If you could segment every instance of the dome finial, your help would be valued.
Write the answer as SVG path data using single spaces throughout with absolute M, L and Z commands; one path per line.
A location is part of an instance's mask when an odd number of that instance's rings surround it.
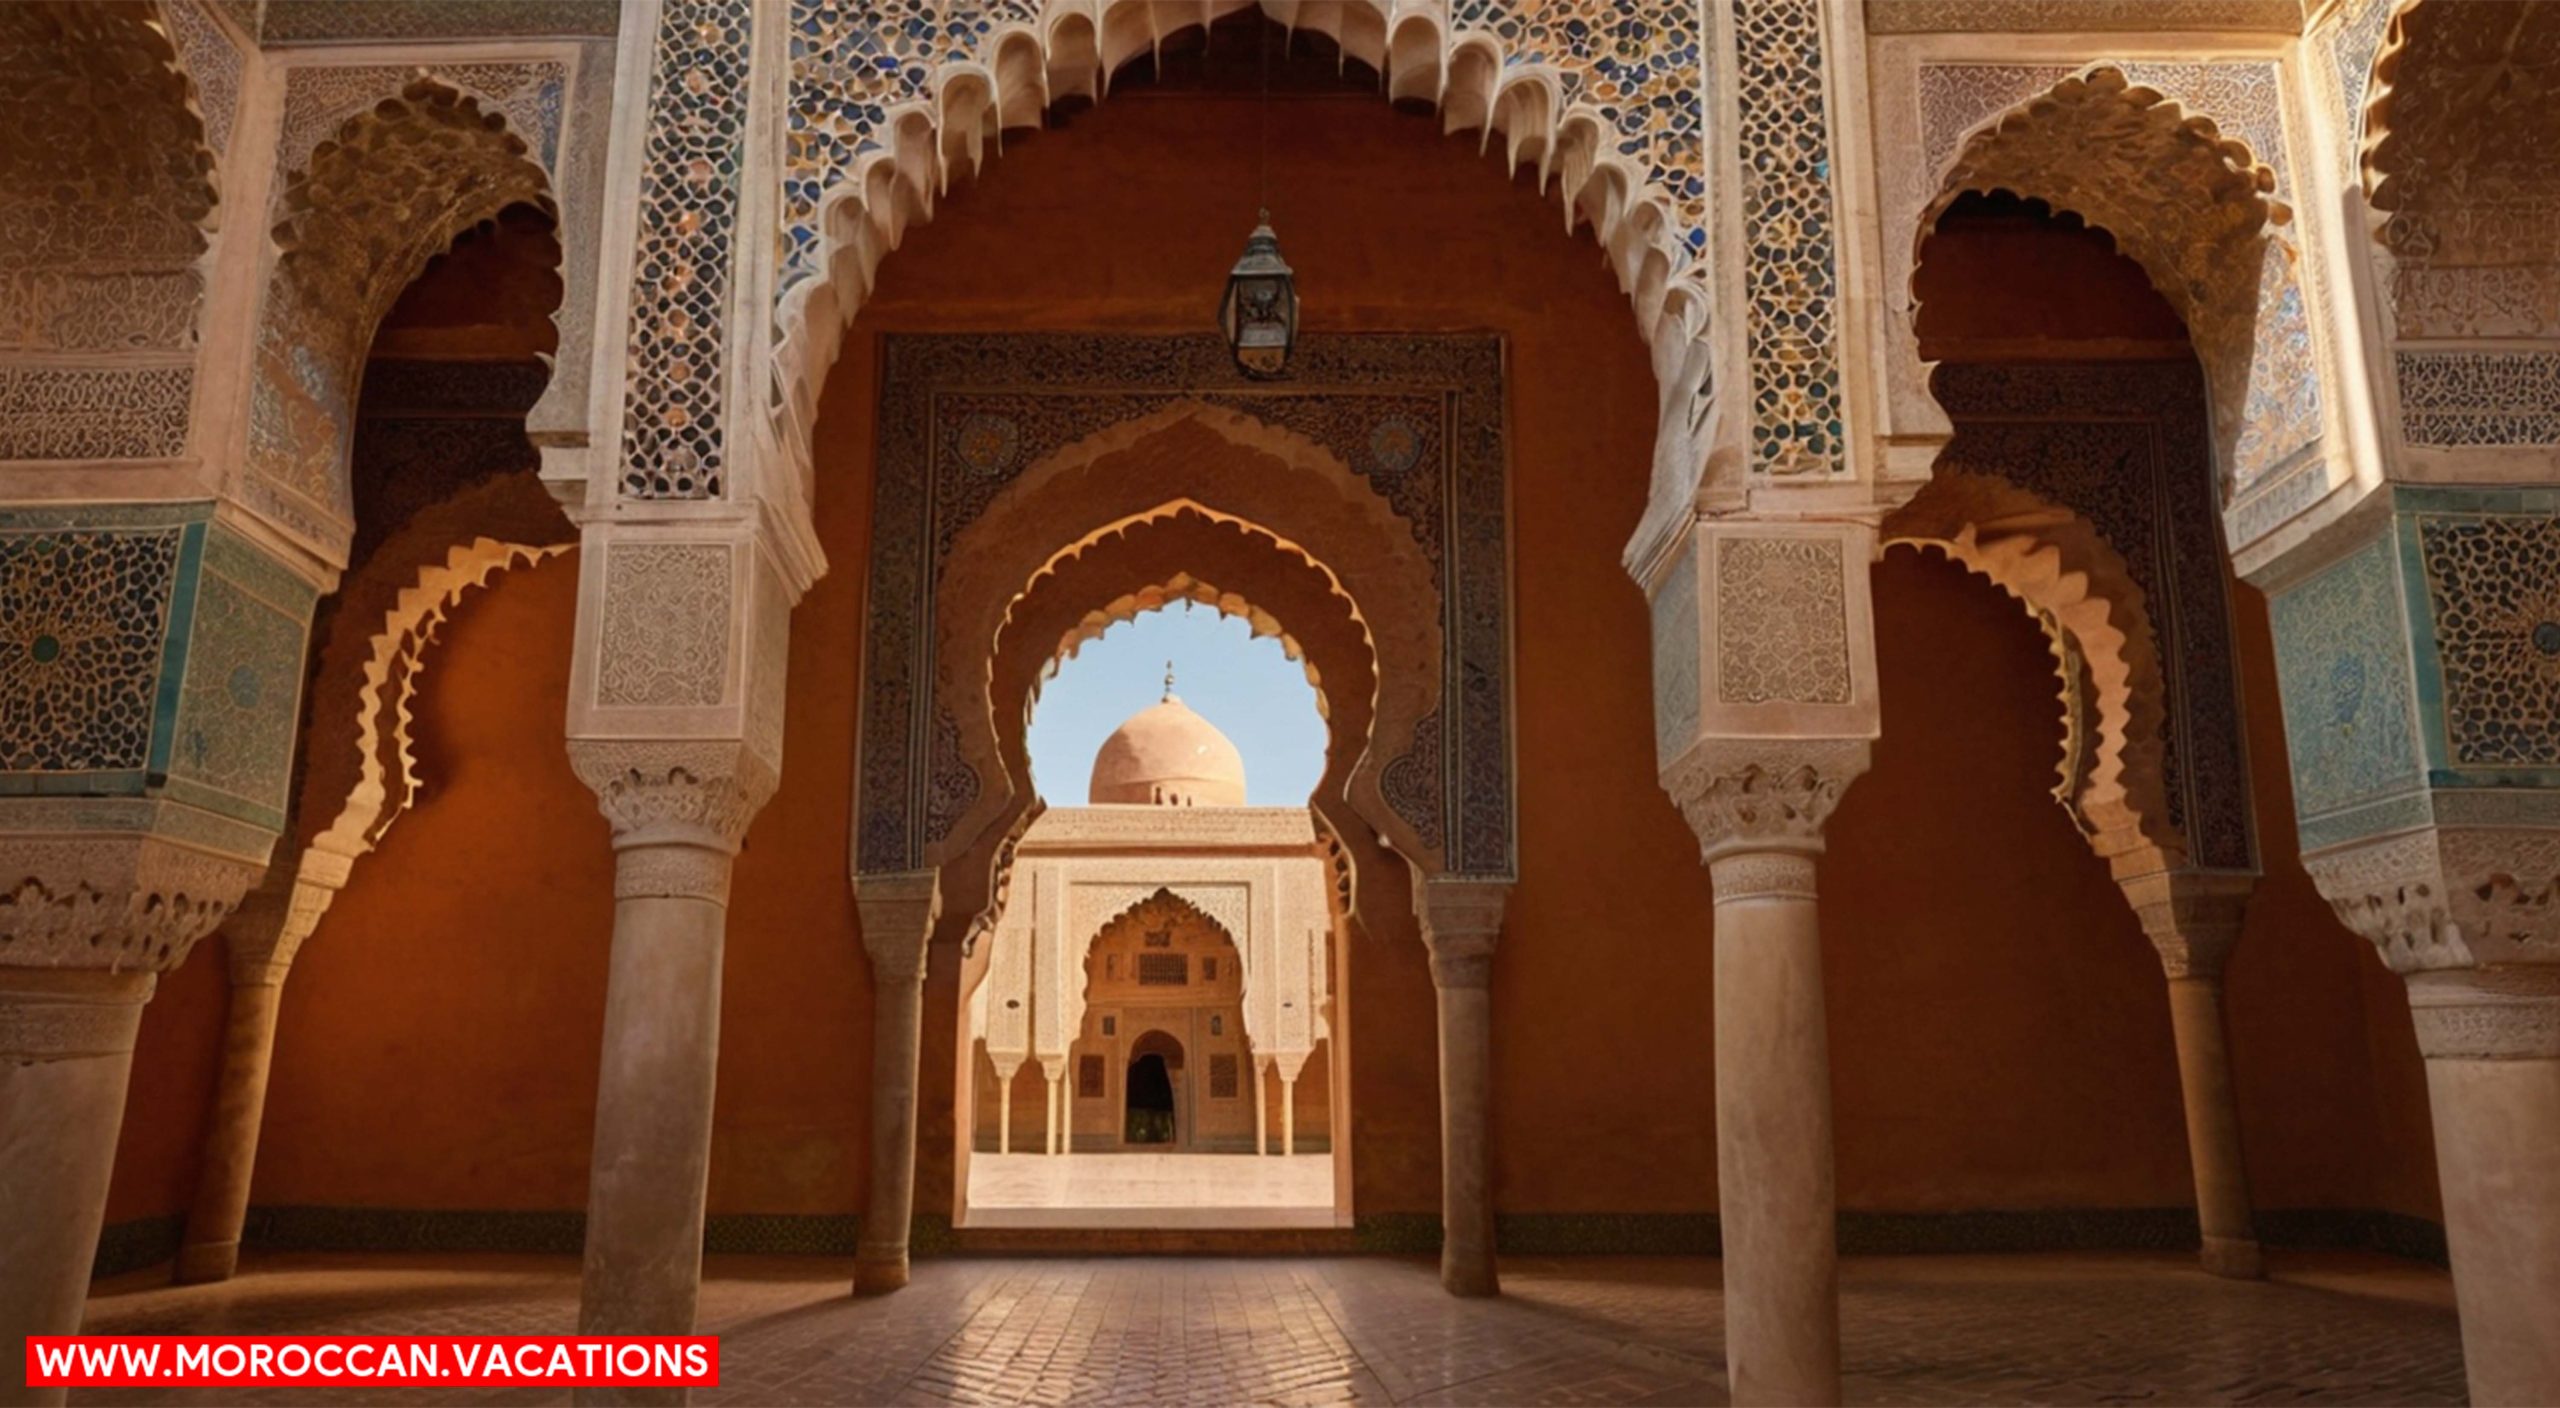
M 1174 664 L 1173 660 L 1168 660 L 1166 666 L 1163 700 L 1170 701 L 1174 699 Z

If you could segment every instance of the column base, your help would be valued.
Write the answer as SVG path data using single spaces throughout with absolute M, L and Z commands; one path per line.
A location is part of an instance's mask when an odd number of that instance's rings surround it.
M 904 1288 L 910 1281 L 910 1263 L 907 1251 L 903 1248 L 893 1252 L 858 1252 L 852 1293 L 859 1297 L 882 1295 Z
M 2213 1275 L 2234 1279 L 2262 1279 L 2265 1275 L 2260 1245 L 2255 1239 L 2226 1238 L 2207 1235 L 2203 1237 L 2199 1259 L 2203 1269 Z
M 240 1246 L 237 1241 L 185 1245 L 179 1249 L 172 1275 L 172 1283 L 178 1285 L 204 1284 L 225 1281 L 236 1275 Z
M 1466 1263 L 1443 1258 L 1440 1278 L 1445 1290 L 1451 1295 L 1464 1298 L 1486 1298 L 1499 1296 L 1498 1274 L 1490 1261 L 1480 1264 Z

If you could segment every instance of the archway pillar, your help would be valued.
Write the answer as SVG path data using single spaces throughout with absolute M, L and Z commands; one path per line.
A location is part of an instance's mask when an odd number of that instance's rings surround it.
M 1253 1059 L 1255 1094 L 1256 1156 L 1267 1156 L 1269 1152 L 1268 1121 L 1268 1088 L 1272 1076 L 1273 1062 L 1268 1055 L 1256 1055 Z
M 2560 1302 L 2560 903 L 2560 712 L 2553 708 L 2552 660 L 2560 656 L 2560 529 L 2548 490 L 2389 484 L 2339 533 L 2305 542 L 2269 569 L 2270 616 L 2304 865 L 2343 923 L 2374 944 L 2382 962 L 2405 979 L 2428 1084 L 2446 1232 L 2473 1403 L 2560 1403 L 2560 1343 L 2548 1308 Z
M 59 1404 L 63 1389 L 29 1390 L 24 1381 L 24 1337 L 74 1335 L 80 1328 L 104 1214 L 141 1013 L 161 973 L 174 969 L 227 915 L 258 874 L 255 865 L 147 838 L 74 833 L 11 839 L 6 850 L 19 867 L 0 880 L 0 927 L 12 962 L 0 966 L 0 1346 L 0 1404 Z M 77 803 L 98 814 L 114 810 L 95 799 L 31 799 Z
M 1832 1115 L 1816 885 L 1823 828 L 1846 786 L 1866 770 L 1879 723 L 1869 577 L 1877 539 L 1869 522 L 1699 520 L 1695 519 L 1649 575 L 1660 780 L 1698 838 L 1714 884 L 1714 1064 L 1728 1376 L 1735 1404 L 1836 1404 L 1840 1390 Z
M 905 1286 L 909 1277 L 909 1247 L 914 1199 L 918 1091 L 924 981 L 930 942 L 941 904 L 938 870 L 856 876 L 854 886 L 865 948 L 872 964 L 874 1004 L 869 1197 L 858 1244 L 854 1290 L 857 1295 L 882 1294 Z
M 2223 971 L 2239 939 L 2247 906 L 2259 878 L 2251 874 L 2168 870 L 2119 879 L 2159 956 L 2166 976 L 2201 1233 L 2200 1261 L 2205 1271 L 2244 1280 L 2263 1275 L 2234 1093 L 2223 997 Z
M 2560 1303 L 2560 959 L 2560 921 L 2545 898 L 2560 869 L 2560 829 L 2434 827 L 2331 849 L 2305 862 L 2344 921 L 2374 942 L 2384 961 L 2404 978 L 2427 1078 L 2435 1151 L 2471 1401 L 2486 1406 L 2560 1402 L 2560 1338 L 2552 1334 L 2551 1307 Z M 2456 801 L 2438 794 L 2436 805 L 2452 811 Z
M 1498 1294 L 1490 1171 L 1491 1026 L 1490 985 L 1493 958 L 1512 882 L 1436 877 L 1419 881 L 1415 906 L 1437 993 L 1444 1228 L 1440 1275 L 1445 1288 L 1454 1295 L 1474 1297 Z M 1284 1134 L 1282 1153 L 1291 1152 L 1288 1134 Z M 1284 1102 L 1291 1084 L 1284 1075 Z
M 568 745 L 573 767 L 597 794 L 614 833 L 615 900 L 581 1292 L 580 1329 L 585 1334 L 666 1335 L 691 1333 L 698 1289 L 718 1043 L 725 922 L 734 857 L 749 820 L 774 788 L 775 776 L 765 760 L 734 740 L 612 742 L 578 737 Z M 634 1401 L 606 1390 L 580 1390 L 581 1402 Z
M 269 882 L 250 896 L 223 930 L 230 979 L 224 1043 L 211 1122 L 205 1136 L 197 1186 L 172 1274 L 176 1284 L 194 1284 L 227 1280 L 235 1273 L 249 1201 L 283 987 L 292 962 L 348 876 L 348 859 L 316 849 L 308 852 L 293 879 Z
M 8 1350 L 0 1375 L 0 1403 L 60 1404 L 66 1396 L 63 1389 L 28 1389 L 24 1382 L 24 1336 L 72 1336 L 80 1327 L 107 1196 L 141 1011 L 156 985 L 155 973 L 0 967 L 0 1268 L 0 1341 Z

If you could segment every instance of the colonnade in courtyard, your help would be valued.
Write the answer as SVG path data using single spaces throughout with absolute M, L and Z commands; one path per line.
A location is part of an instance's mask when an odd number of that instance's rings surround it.
M 1712 151 L 1669 177 L 1622 153 L 1654 104 L 1605 110 L 1551 64 L 1505 62 L 1501 40 L 1443 14 L 1328 10 L 1329 35 L 1452 127 L 1500 133 L 1608 256 L 1661 392 L 1652 493 L 1624 563 L 1653 613 L 1654 741 L 1662 786 L 1695 831 L 1714 889 L 1715 1073 L 1724 1306 L 1736 1403 L 1837 1401 L 1841 1337 L 1818 903 L 1824 826 L 1881 730 L 1868 569 L 1950 432 L 1911 335 L 1906 278 L 1920 237 L 1967 193 L 2011 191 L 2109 228 L 2184 318 L 2209 385 L 2225 549 L 2270 600 L 2305 865 L 2346 924 L 2404 978 L 2426 1065 L 2447 1234 L 2474 1401 L 2560 1398 L 2560 739 L 2549 662 L 2560 653 L 2549 409 L 2516 403 L 2549 375 L 2534 309 L 2469 313 L 2513 256 L 2560 267 L 2504 218 L 2555 194 L 2509 155 L 2547 150 L 2538 110 L 2465 106 L 2542 13 L 2488 2 L 2341 3 L 2311 33 L 2223 58 L 2280 95 L 2217 126 L 2203 82 L 2126 32 L 1912 38 L 1872 24 L 1857 0 L 1736 0 L 1696 35 L 1692 131 L 1638 132 L 1664 149 Z M 175 604 L 119 683 L 146 716 L 0 801 L 21 874 L 0 877 L 0 1339 L 76 1330 L 102 1217 L 136 1031 L 157 977 L 230 918 L 270 863 L 300 864 L 287 817 L 299 685 L 315 602 L 347 569 L 353 507 L 343 468 L 360 344 L 404 280 L 459 229 L 508 203 L 556 201 L 581 249 L 557 384 L 536 419 L 545 480 L 579 534 L 570 760 L 613 826 L 614 907 L 580 1327 L 591 1333 L 675 1334 L 694 1328 L 719 1046 L 720 974 L 734 858 L 782 768 L 790 609 L 828 566 L 818 552 L 810 432 L 842 331 L 933 194 L 1145 46 L 1086 6 L 991 30 L 818 160 L 777 146 L 791 114 L 852 104 L 841 75 L 800 71 L 781 8 L 741 0 L 644 0 L 626 7 L 584 142 L 530 141 L 480 96 L 422 77 L 351 121 L 300 168 L 236 161 L 275 133 L 283 80 L 225 47 L 260 140 L 215 138 L 160 20 L 84 19 L 68 43 L 121 45 L 192 136 L 136 209 L 179 211 L 167 259 L 120 274 L 185 292 L 168 346 L 85 350 L 147 392 L 183 363 L 201 390 L 180 392 L 170 433 L 84 457 L 9 424 L 11 590 L 46 604 L 42 621 L 158 573 L 139 599 Z M 914 789 L 874 805 L 850 863 L 875 992 L 871 1148 L 855 1290 L 904 1284 L 915 1212 L 923 1004 L 936 958 L 1000 897 L 1009 830 L 1030 804 L 1000 763 L 989 669 L 1020 683 L 1047 651 L 1001 640 L 1016 598 L 1042 606 L 1005 554 L 966 554 L 921 581 L 929 632 L 864 661 L 894 671 L 922 726 L 888 725 L 909 750 L 944 719 L 976 766 L 970 799 L 934 794 L 918 758 Z M 2098 681 L 2098 740 L 2075 802 L 2159 950 L 2173 1017 L 2205 1261 L 2255 1274 L 2219 978 L 2237 932 L 2246 867 L 2214 869 L 2137 796 L 2157 682 L 2126 662 L 2142 604 L 2060 544 L 2004 580 Z M 1290 520 L 1251 573 L 1284 596 L 1312 572 L 1348 603 L 1370 653 L 1327 654 L 1340 725 L 1401 749 L 1452 695 L 1437 615 L 1393 616 L 1457 590 L 1411 562 L 1340 457 L 1191 405 L 1143 429 L 1214 437 L 1291 471 L 1233 477 L 1193 507 L 1228 522 Z M 1318 801 L 1327 826 L 1373 865 L 1405 865 L 1437 998 L 1443 1282 L 1462 1296 L 1498 1291 L 1490 1162 L 1494 972 L 1513 867 L 1416 824 L 1375 774 L 1346 770 Z M 232 1034 L 187 1276 L 228 1274 L 237 1254 L 273 1011 L 292 943 L 236 945 Z M 2027 73 L 2018 91 L 1949 117 L 1930 66 L 1996 60 Z M 288 183 L 294 235 L 279 255 L 233 236 Z M 254 759 L 257 776 L 154 753 L 152 740 L 196 726 L 218 756 Z M 1077 534 L 1173 505 L 1106 505 L 1103 458 Z M 1038 572 L 1079 542 L 1012 544 Z M 47 662 L 84 641 L 31 636 L 24 653 Z M 1976 545 L 2016 515 L 1948 528 Z

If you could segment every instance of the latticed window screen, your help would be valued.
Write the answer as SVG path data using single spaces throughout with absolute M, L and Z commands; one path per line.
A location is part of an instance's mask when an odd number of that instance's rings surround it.
M 1177 954 L 1142 953 L 1138 955 L 1137 978 L 1140 985 L 1169 986 L 1180 986 L 1189 984 L 1189 967 L 1187 955 Z
M 1101 1020 L 1101 1033 L 1105 1036 L 1116 1036 L 1116 1016 L 1104 1016 Z
M 1169 949 L 1172 945 L 1173 934 L 1170 929 L 1146 931 L 1143 938 L 1143 946 L 1150 949 Z
M 1077 1072 L 1077 1093 L 1079 1098 L 1099 1099 L 1105 1096 L 1105 1066 L 1101 1056 L 1088 1054 L 1079 1057 Z
M 1213 1053 L 1210 1058 L 1210 1096 L 1216 1099 L 1231 1099 L 1239 1097 L 1239 1060 L 1233 1053 Z

